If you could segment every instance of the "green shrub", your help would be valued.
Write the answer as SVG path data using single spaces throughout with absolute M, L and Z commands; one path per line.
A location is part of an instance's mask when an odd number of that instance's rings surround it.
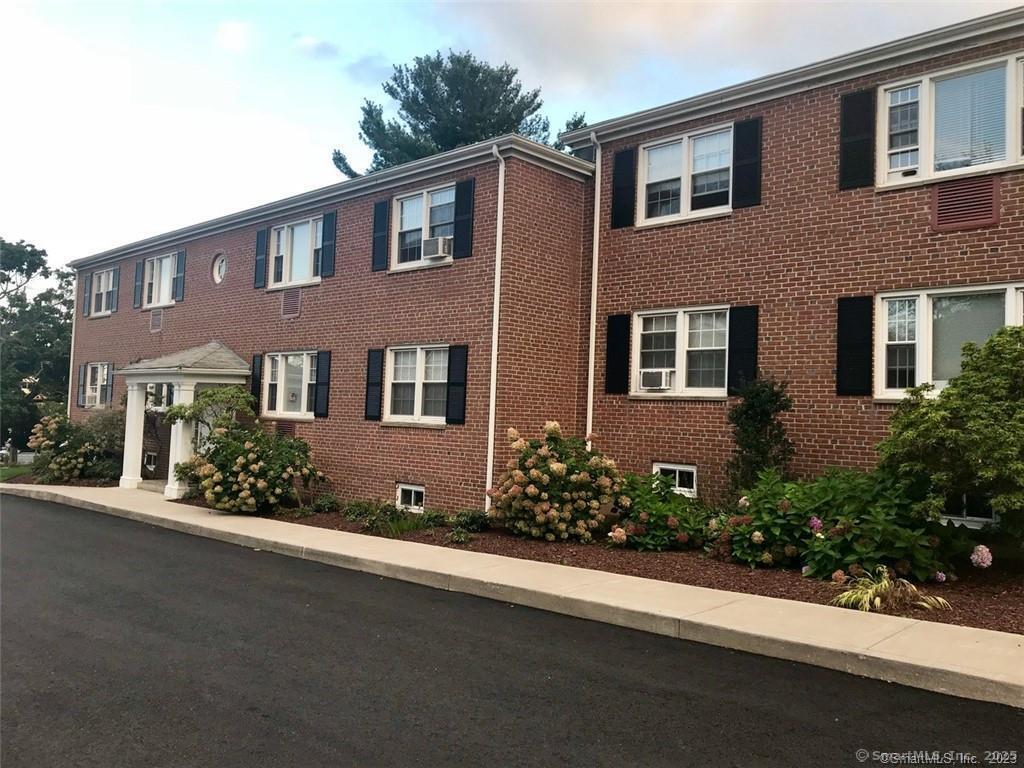
M 953 379 L 935 396 L 930 384 L 913 389 L 894 414 L 890 435 L 878 446 L 883 465 L 893 470 L 919 494 L 915 507 L 926 516 L 936 518 L 945 510 L 948 499 L 960 500 L 965 496 L 982 498 L 1000 518 L 1000 526 L 1012 537 L 1024 540 L 1024 326 L 1004 326 L 981 346 L 964 344 L 961 374 Z
M 545 426 L 543 440 L 525 440 L 514 428 L 507 431 L 514 455 L 496 487 L 489 491 L 492 501 L 491 516 L 515 533 L 553 541 L 574 538 L 586 543 L 607 529 L 612 520 L 616 503 L 623 508 L 628 508 L 630 499 L 621 493 L 621 476 L 613 461 L 577 438 L 563 438 L 557 422 L 549 421 Z
M 787 392 L 787 384 L 773 379 L 758 378 L 742 386 L 740 393 L 740 401 L 729 410 L 728 417 L 732 425 L 735 447 L 727 465 L 727 473 L 734 498 L 740 495 L 740 491 L 753 486 L 761 472 L 771 469 L 783 476 L 787 475 L 794 448 L 779 414 L 793 410 L 793 403 Z
M 454 528 L 460 528 L 468 532 L 481 532 L 490 528 L 490 519 L 486 512 L 478 510 L 461 511 L 453 515 L 448 519 L 448 523 Z
M 329 492 L 326 492 L 319 495 L 310 506 L 311 511 L 316 514 L 321 514 L 337 512 L 341 509 L 341 504 L 335 495 Z
M 392 503 L 370 502 L 357 502 L 348 506 L 345 516 L 362 523 L 363 530 L 374 535 L 396 538 L 410 531 L 442 526 L 446 519 L 444 514 L 436 511 L 428 510 L 421 513 L 413 512 Z
M 452 528 L 447 537 L 448 541 L 453 544 L 466 544 L 473 539 L 473 533 L 469 530 L 459 526 L 456 526 Z
M 623 512 L 620 523 L 614 527 L 608 537 L 612 544 L 629 546 L 641 550 L 659 551 L 703 546 L 704 529 L 711 514 L 710 510 L 700 502 L 675 492 L 669 480 L 660 474 L 650 475 L 626 475 L 623 484 L 623 494 L 632 500 L 628 510 Z
M 803 505 L 802 487 L 800 483 L 784 481 L 777 470 L 769 469 L 760 474 L 756 483 L 738 502 L 739 515 L 728 519 L 719 528 L 719 539 L 722 533 L 728 534 L 732 559 L 751 566 L 797 565 L 809 534 L 808 523 L 809 515 Z
M 33 428 L 27 446 L 37 453 L 33 461 L 33 472 L 42 483 L 65 483 L 83 479 L 115 480 L 120 476 L 123 464 L 124 415 L 122 411 L 106 411 L 92 415 L 85 422 L 72 422 L 63 415 L 45 416 Z

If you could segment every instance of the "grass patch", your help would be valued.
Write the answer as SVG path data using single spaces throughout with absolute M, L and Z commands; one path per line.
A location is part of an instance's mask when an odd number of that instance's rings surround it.
M 0 482 L 5 482 L 19 476 L 30 474 L 33 469 L 29 466 L 4 466 L 0 468 Z

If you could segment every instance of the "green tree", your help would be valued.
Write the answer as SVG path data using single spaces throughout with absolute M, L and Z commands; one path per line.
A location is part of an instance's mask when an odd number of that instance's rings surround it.
M 787 435 L 785 426 L 779 417 L 781 413 L 793 410 L 793 402 L 787 392 L 787 383 L 764 378 L 758 378 L 744 385 L 740 393 L 741 400 L 729 410 L 728 418 L 733 427 L 735 447 L 727 465 L 730 489 L 736 495 L 755 486 L 760 474 L 766 470 L 776 470 L 780 476 L 785 477 L 794 452 L 794 445 Z
M 496 67 L 477 59 L 471 52 L 449 52 L 445 57 L 440 53 L 415 58 L 412 65 L 395 66 L 391 78 L 382 84 L 383 92 L 398 104 L 398 118 L 385 118 L 383 106 L 368 99 L 363 104 L 359 138 L 374 151 L 368 173 L 509 133 L 515 133 L 546 144 L 549 137 L 549 120 L 538 112 L 543 104 L 539 89 L 524 90 L 516 68 L 506 63 Z M 341 150 L 333 150 L 334 165 L 349 178 L 359 176 Z M 567 125 L 578 127 L 585 123 L 583 114 L 576 114 Z
M 0 437 L 12 439 L 17 446 L 24 446 L 32 426 L 38 419 L 40 402 L 63 402 L 67 392 L 74 293 L 74 274 L 68 270 L 55 270 L 48 266 L 46 252 L 22 241 L 12 243 L 0 238 Z M 31 295 L 29 289 L 32 283 L 44 279 L 52 280 L 48 287 Z

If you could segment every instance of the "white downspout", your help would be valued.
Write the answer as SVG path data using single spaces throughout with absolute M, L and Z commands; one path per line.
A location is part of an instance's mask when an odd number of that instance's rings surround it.
M 80 272 L 76 270 L 74 285 L 71 338 L 69 356 L 69 379 L 67 399 L 66 415 L 70 420 L 72 404 L 72 398 L 75 393 L 75 383 L 74 379 L 75 373 L 74 348 L 75 344 L 75 336 L 78 313 L 78 304 Z
M 591 131 L 590 138 L 595 150 L 594 160 L 596 168 L 595 174 L 592 246 L 592 264 L 590 310 L 586 420 L 586 436 L 593 433 L 593 424 L 596 345 L 596 319 L 598 288 L 599 246 L 602 170 L 601 147 L 597 140 L 596 132 Z M 588 437 L 587 446 L 590 449 L 590 441 Z
M 490 490 L 492 482 L 494 465 L 496 414 L 496 401 L 501 283 L 503 226 L 505 179 L 505 162 L 496 145 L 492 145 L 492 153 L 499 165 L 497 201 L 495 254 L 494 281 L 492 307 L 492 328 L 489 393 L 487 456 L 485 489 Z M 491 505 L 491 497 L 485 491 L 485 510 L 489 510 Z

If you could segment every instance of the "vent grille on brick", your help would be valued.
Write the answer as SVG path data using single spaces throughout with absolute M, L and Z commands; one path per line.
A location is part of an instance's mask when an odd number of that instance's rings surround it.
M 296 432 L 294 422 L 276 422 L 275 426 L 277 435 L 283 435 L 294 436 Z
M 151 332 L 158 332 L 162 330 L 163 310 L 161 309 L 155 309 L 150 312 L 150 328 Z
M 965 229 L 995 225 L 999 220 L 999 178 L 995 176 L 986 176 L 945 182 L 935 185 L 933 193 L 932 216 L 933 229 L 941 231 Z
M 291 288 L 282 291 L 281 298 L 281 307 L 282 317 L 288 318 L 300 315 L 301 297 L 301 289 L 297 288 Z

